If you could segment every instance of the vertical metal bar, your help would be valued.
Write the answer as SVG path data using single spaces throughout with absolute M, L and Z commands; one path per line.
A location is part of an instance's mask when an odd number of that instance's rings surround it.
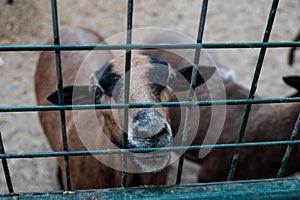
M 288 145 L 285 152 L 280 168 L 278 172 L 277 177 L 278 178 L 282 177 L 285 171 L 288 161 L 289 160 L 293 145 Z M 300 114 L 299 112 L 297 119 L 295 123 L 294 128 L 290 137 L 290 141 L 294 140 L 299 132 L 300 128 Z
M 202 43 L 203 39 L 204 28 L 205 24 L 206 16 L 208 4 L 208 0 L 203 0 L 202 5 L 201 16 L 200 18 L 198 30 L 197 43 Z
M 131 57 L 131 51 L 130 49 L 126 49 L 125 72 L 125 86 L 124 98 L 124 102 L 125 104 L 129 103 L 130 80 Z M 127 23 L 126 40 L 126 44 L 131 44 L 132 42 L 132 34 L 133 4 L 133 0 L 128 0 L 127 17 Z M 127 136 L 128 130 L 128 122 L 129 108 L 127 107 L 125 108 L 124 109 L 124 117 L 123 138 L 123 149 L 127 149 L 128 143 L 128 134 Z M 122 187 L 126 187 L 127 173 L 126 174 L 127 164 L 127 155 L 123 153 L 122 158 L 122 176 L 121 185 Z
M 59 105 L 64 105 L 63 83 L 61 64 L 61 55 L 60 50 L 55 50 L 56 67 L 57 79 L 57 84 L 59 101 Z M 52 18 L 53 27 L 54 45 L 60 45 L 59 30 L 58 20 L 57 5 L 57 1 L 55 0 L 51 0 Z M 67 135 L 66 130 L 65 110 L 60 110 L 61 127 L 63 144 L 64 151 L 68 151 Z M 64 159 L 65 163 L 65 169 L 67 181 L 67 190 L 71 190 L 70 170 L 69 165 L 69 157 L 65 155 Z
M 199 68 L 199 64 L 201 48 L 199 47 L 195 49 L 194 61 L 194 65 L 192 75 L 191 81 L 189 89 L 189 94 L 188 101 L 192 101 L 193 99 L 193 89 L 195 85 L 196 82 L 197 72 Z M 199 26 L 198 30 L 197 43 L 202 43 L 204 29 L 206 16 L 208 3 L 208 0 L 203 0 L 202 4 L 202 8 L 200 16 Z M 189 129 L 191 110 L 192 106 L 188 106 L 186 109 L 185 121 L 182 138 L 181 145 L 186 145 Z M 178 165 L 176 181 L 176 184 L 180 184 L 182 176 L 182 174 L 184 159 L 185 154 L 181 152 L 179 152 L 183 154 L 180 157 Z
M 14 191 L 12 183 L 10 174 L 7 161 L 5 158 L 2 158 L 2 164 L 3 168 L 6 181 L 9 193 L 14 193 Z M 0 154 L 5 154 L 5 150 L 2 139 L 2 135 L 0 131 Z
M 267 47 L 262 47 L 259 54 L 258 60 L 253 78 L 249 95 L 248 99 L 254 99 L 255 92 L 257 88 L 257 85 L 259 77 L 262 67 Z M 273 24 L 275 18 L 279 0 L 273 0 L 269 14 L 267 25 L 264 33 L 263 42 L 268 42 L 271 32 Z M 247 124 L 252 105 L 253 104 L 247 104 L 244 115 L 242 123 L 237 141 L 237 143 L 241 143 L 243 139 Z M 240 150 L 240 148 L 236 148 L 234 152 L 234 153 L 229 173 L 227 179 L 228 181 L 233 179 L 235 173 L 237 162 L 239 156 Z

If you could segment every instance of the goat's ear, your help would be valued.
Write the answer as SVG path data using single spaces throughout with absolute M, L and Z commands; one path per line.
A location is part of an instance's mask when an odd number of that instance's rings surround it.
M 286 76 L 282 78 L 285 83 L 290 86 L 294 88 L 298 91 L 297 93 L 291 96 L 292 97 L 296 97 L 300 96 L 300 76 Z
M 298 90 L 300 90 L 300 76 L 286 76 L 282 78 L 285 83 L 290 86 Z
M 80 104 L 84 104 L 95 103 L 95 97 L 89 93 L 89 86 L 67 86 L 63 88 L 64 98 L 64 103 L 65 105 Z M 48 95 L 47 100 L 56 105 L 59 105 L 58 90 L 57 90 L 55 91 L 54 91 Z
M 185 91 L 189 89 L 189 85 L 191 80 L 193 68 L 193 66 L 188 66 L 177 71 L 175 76 L 171 76 L 169 80 L 169 85 L 174 92 L 183 91 Z M 215 73 L 216 69 L 215 67 L 209 66 L 200 66 L 197 72 L 197 74 L 195 86 L 196 87 L 204 83 Z M 178 72 L 180 75 L 182 76 L 178 76 Z

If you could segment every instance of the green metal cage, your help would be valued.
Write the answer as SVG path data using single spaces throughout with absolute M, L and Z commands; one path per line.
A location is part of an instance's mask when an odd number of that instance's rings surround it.
M 218 199 L 222 198 L 235 199 L 252 199 L 256 198 L 271 199 L 291 199 L 300 198 L 300 179 L 296 178 L 281 178 L 284 173 L 293 145 L 300 145 L 300 140 L 294 140 L 300 129 L 300 113 L 289 140 L 285 141 L 256 142 L 242 143 L 248 119 L 253 104 L 289 103 L 296 102 L 300 102 L 300 97 L 290 98 L 274 98 L 254 99 L 256 88 L 262 68 L 265 55 L 268 48 L 296 47 L 300 47 L 300 42 L 268 42 L 271 32 L 279 1 L 280 0 L 273 0 L 263 38 L 261 42 L 215 43 L 205 43 L 202 41 L 207 9 L 208 9 L 208 0 L 203 0 L 201 13 L 198 30 L 197 42 L 188 44 L 132 44 L 132 38 L 131 31 L 133 26 L 132 21 L 134 0 L 128 0 L 127 21 L 127 33 L 126 44 L 104 44 L 100 46 L 98 44 L 82 45 L 60 45 L 59 30 L 56 0 L 51 0 L 52 17 L 54 41 L 53 45 L 20 45 L 0 46 L 0 51 L 6 52 L 15 51 L 54 51 L 56 56 L 57 74 L 57 82 L 60 93 L 59 99 L 60 105 L 56 106 L 0 106 L 0 113 L 15 112 L 26 112 L 55 110 L 60 112 L 62 127 L 62 134 L 64 149 L 62 152 L 34 152 L 14 154 L 5 153 L 3 141 L 0 133 L 0 157 L 4 171 L 9 193 L 4 194 L 0 194 L 0 198 L 15 199 L 115 199 L 167 199 L 171 198 L 178 199 Z M 193 106 L 228 105 L 238 105 L 245 104 L 246 106 L 239 136 L 235 144 L 224 144 L 168 147 L 163 150 L 168 151 L 181 151 L 187 148 L 191 150 L 197 150 L 207 148 L 231 148 L 235 149 L 230 170 L 228 174 L 228 182 L 204 183 L 185 185 L 180 185 L 183 167 L 184 157 L 180 156 L 177 172 L 177 177 L 175 185 L 171 186 L 158 186 L 127 188 L 122 188 L 82 191 L 72 191 L 72 186 L 70 181 L 69 162 L 69 157 L 72 156 L 98 154 L 126 154 L 134 150 L 128 149 L 125 144 L 124 149 L 114 150 L 68 151 L 67 139 L 65 125 L 65 110 L 77 110 L 94 109 L 121 108 L 125 111 L 131 108 L 136 108 L 158 106 L 172 107 L 177 106 L 185 106 L 188 111 Z M 92 50 L 96 48 L 99 50 L 127 50 L 126 57 L 126 72 L 130 70 L 131 50 L 145 48 L 176 49 L 195 49 L 194 66 L 197 67 L 199 62 L 199 52 L 202 48 L 211 49 L 252 48 L 257 48 L 260 50 L 254 74 L 248 99 L 235 100 L 231 99 L 225 100 L 197 101 L 191 101 L 191 97 L 183 102 L 143 103 L 138 103 L 132 104 L 128 103 L 128 89 L 125 93 L 125 104 L 77 105 L 64 105 L 62 87 L 63 78 L 61 72 L 60 55 L 61 51 L 79 50 Z M 30 158 L 39 158 L 42 157 L 64 157 L 66 166 L 67 182 L 67 191 L 41 192 L 32 193 L 28 192 L 19 193 L 15 193 L 11 179 L 9 167 L 7 163 L 7 159 Z M 236 166 L 241 148 L 260 146 L 273 146 L 276 145 L 286 145 L 286 151 L 276 179 L 241 181 L 231 181 L 235 173 Z M 134 151 L 144 152 L 158 150 L 158 148 L 145 148 Z M 122 172 L 122 186 L 124 186 L 126 181 L 126 173 Z M 185 122 L 187 125 L 190 117 L 186 117 Z M 195 81 L 195 77 L 191 82 L 191 89 Z M 127 77 L 125 83 L 129 83 L 129 77 Z M 126 133 L 122 139 L 127 140 Z M 126 125 L 127 120 L 123 119 Z M 14 1 L 7 1 L 11 3 Z

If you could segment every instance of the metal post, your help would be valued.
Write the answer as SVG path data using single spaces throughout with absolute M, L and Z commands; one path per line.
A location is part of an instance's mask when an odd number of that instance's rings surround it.
M 189 94 L 188 101 L 191 102 L 193 98 L 193 90 L 196 82 L 197 72 L 199 68 L 199 63 L 200 57 L 201 47 L 199 47 L 195 49 L 194 60 L 194 65 L 192 73 L 191 81 L 189 89 Z M 202 9 L 199 24 L 197 40 L 197 43 L 200 44 L 202 43 L 203 34 L 207 10 L 208 2 L 208 0 L 203 0 L 202 5 Z M 186 113 L 185 117 L 183 133 L 181 144 L 182 145 L 186 145 L 187 140 L 189 132 L 189 127 L 191 111 L 192 106 L 188 106 L 186 109 Z M 184 159 L 185 154 L 183 152 L 179 160 L 177 174 L 176 180 L 176 184 L 180 184 L 182 175 L 182 171 L 183 167 Z
M 64 105 L 63 83 L 62 71 L 61 66 L 61 57 L 60 50 L 55 50 L 56 69 L 57 77 L 57 84 L 59 101 L 59 105 Z M 55 0 L 51 0 L 52 18 L 53 25 L 54 45 L 60 45 L 59 30 L 58 20 L 57 5 L 57 1 Z M 62 134 L 62 138 L 64 151 L 68 151 L 67 134 L 66 127 L 65 114 L 65 110 L 61 109 L 60 112 L 61 126 Z M 71 189 L 70 171 L 69 164 L 69 160 L 68 156 L 64 156 L 65 165 L 65 169 L 67 181 L 67 190 L 70 191 Z
M 131 59 L 131 51 L 130 49 L 126 49 L 125 72 L 125 85 L 124 100 L 124 104 L 128 104 L 129 102 L 130 81 L 130 77 Z M 133 8 L 133 0 L 128 0 L 127 21 L 126 42 L 127 45 L 132 43 L 132 28 Z M 129 108 L 125 106 L 124 111 L 124 117 L 123 138 L 123 149 L 127 149 L 128 137 L 127 132 L 128 134 L 128 122 Z M 122 187 L 126 187 L 127 173 L 126 174 L 127 164 L 127 155 L 123 153 L 122 158 L 122 180 L 121 185 Z
M 267 47 L 262 47 L 259 54 L 258 60 L 253 78 L 252 82 L 248 99 L 254 99 L 255 92 L 256 90 L 259 77 L 262 67 Z M 276 11 L 278 6 L 279 0 L 273 0 L 272 6 L 271 7 L 267 24 L 266 29 L 264 35 L 263 42 L 268 42 L 271 32 L 274 20 L 276 15 Z M 252 105 L 251 103 L 247 104 L 241 127 L 237 141 L 237 143 L 242 143 L 247 124 L 251 109 Z M 227 180 L 229 180 L 228 181 L 233 179 L 237 164 L 237 161 L 239 156 L 240 148 L 236 148 L 234 152 L 234 153 L 230 169 Z
M 283 158 L 280 168 L 277 175 L 277 178 L 279 178 L 283 176 L 287 165 L 288 161 L 289 160 L 293 145 L 288 145 L 286 149 L 286 151 Z M 295 125 L 290 137 L 290 141 L 296 140 L 295 139 L 299 132 L 300 128 L 300 112 L 298 115 L 297 121 L 296 119 Z
M 2 164 L 3 168 L 6 181 L 9 193 L 14 193 L 14 191 L 12 183 L 10 174 L 7 161 L 6 158 L 1 158 L 2 162 Z M 2 139 L 2 135 L 0 131 L 0 154 L 5 154 L 5 151 Z

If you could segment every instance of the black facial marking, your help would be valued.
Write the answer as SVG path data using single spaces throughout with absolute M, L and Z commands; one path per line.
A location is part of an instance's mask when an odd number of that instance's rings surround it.
M 98 81 L 99 85 L 103 88 L 105 93 L 111 97 L 115 87 L 115 86 L 120 79 L 121 77 L 121 75 L 114 72 L 113 71 L 113 64 L 111 63 L 109 63 L 105 65 L 100 69 L 95 72 L 95 75 Z
M 155 95 L 158 96 L 165 87 L 166 86 L 169 74 L 168 63 L 164 61 L 162 61 L 156 58 L 152 57 L 150 57 L 149 60 L 153 67 L 150 69 L 148 71 L 146 76 L 148 80 Z
M 165 65 L 168 66 L 168 63 L 164 61 L 162 61 L 154 57 L 150 57 L 150 63 L 157 64 Z

